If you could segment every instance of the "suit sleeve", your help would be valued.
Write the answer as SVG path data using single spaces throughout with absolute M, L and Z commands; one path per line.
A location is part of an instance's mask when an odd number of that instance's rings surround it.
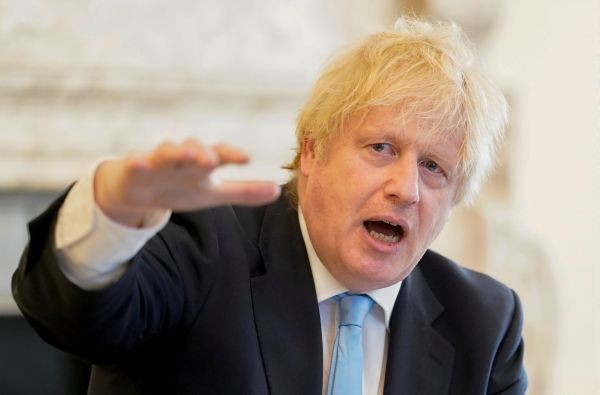
M 82 289 L 67 279 L 59 267 L 54 251 L 52 236 L 58 210 L 61 204 L 60 199 L 42 215 L 29 224 L 30 240 L 12 280 L 13 295 L 18 306 L 40 336 L 53 345 L 96 364 L 114 363 L 143 345 L 162 341 L 180 325 L 184 308 L 189 308 L 185 302 L 186 294 L 191 287 L 182 272 L 181 262 L 197 262 L 195 271 L 202 280 L 195 282 L 195 297 L 201 297 L 200 292 L 209 288 L 210 277 L 202 264 L 203 256 L 192 256 L 187 259 L 177 259 L 176 254 L 193 254 L 186 245 L 176 245 L 166 240 L 184 239 L 175 225 L 166 225 L 169 229 L 151 239 L 128 263 L 128 270 L 118 281 L 104 289 L 88 291 Z
M 523 316 L 521 304 L 519 298 L 513 290 L 512 295 L 514 300 L 512 317 L 496 354 L 493 366 L 488 389 L 488 393 L 492 394 L 515 395 L 525 394 L 528 382 L 523 363 L 524 346 L 522 336 Z

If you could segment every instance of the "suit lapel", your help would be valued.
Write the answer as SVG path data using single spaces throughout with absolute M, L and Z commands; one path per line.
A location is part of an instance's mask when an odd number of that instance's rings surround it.
M 445 310 L 431 290 L 418 265 L 404 281 L 394 307 L 390 323 L 390 334 L 384 392 L 385 395 L 402 394 L 436 395 L 448 393 L 452 373 L 454 354 L 454 347 L 434 330 L 431 324 Z
M 258 335 L 268 382 L 272 394 L 320 394 L 322 386 L 322 350 L 321 329 L 315 288 L 298 222 L 297 212 L 291 208 L 286 198 L 281 198 L 277 203 L 267 208 L 259 240 L 259 247 L 265 263 L 265 274 L 251 279 L 253 305 Z

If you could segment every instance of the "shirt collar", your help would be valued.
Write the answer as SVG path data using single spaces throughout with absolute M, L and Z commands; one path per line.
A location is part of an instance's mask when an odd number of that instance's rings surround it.
M 317 299 L 319 303 L 341 293 L 349 290 L 336 280 L 322 263 L 315 251 L 309 236 L 301 209 L 298 207 L 298 215 L 301 231 L 305 245 L 316 291 Z M 366 293 L 383 309 L 385 317 L 386 327 L 389 330 L 389 324 L 394 305 L 402 283 L 402 280 L 390 286 L 373 290 Z

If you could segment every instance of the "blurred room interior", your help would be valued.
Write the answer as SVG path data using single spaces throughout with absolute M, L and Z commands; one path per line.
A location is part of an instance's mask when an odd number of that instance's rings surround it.
M 248 150 L 254 159 L 248 168 L 223 170 L 221 178 L 257 177 L 285 182 L 287 174 L 279 167 L 291 158 L 295 116 L 321 66 L 335 49 L 373 32 L 391 27 L 397 15 L 408 12 L 453 20 L 463 27 L 475 44 L 481 61 L 505 92 L 511 106 L 510 125 L 497 169 L 472 207 L 458 207 L 435 248 L 471 268 L 488 273 L 514 288 L 521 296 L 525 312 L 526 363 L 530 380 L 529 394 L 600 394 L 600 253 L 595 245 L 600 241 L 600 202 L 599 74 L 600 35 L 598 31 L 600 8 L 596 0 L 533 0 L 290 0 L 286 1 L 128 0 L 82 1 L 0 0 L 0 375 L 0 394 L 77 394 L 85 387 L 86 366 L 43 344 L 24 323 L 11 297 L 10 279 L 27 239 L 26 222 L 102 157 L 147 148 L 164 139 L 179 140 L 193 135 L 209 142 L 231 141 Z

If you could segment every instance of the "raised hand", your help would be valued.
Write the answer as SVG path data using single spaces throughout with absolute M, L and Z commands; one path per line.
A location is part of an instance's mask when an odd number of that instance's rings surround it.
M 200 209 L 226 204 L 259 205 L 275 200 L 280 195 L 280 188 L 276 183 L 263 181 L 217 182 L 211 178 L 211 174 L 217 167 L 229 164 L 245 164 L 249 159 L 246 153 L 231 145 L 223 144 L 208 147 L 197 140 L 191 139 L 178 144 L 168 142 L 160 145 L 149 153 L 129 155 L 102 163 L 97 169 L 94 180 L 95 199 L 103 212 L 117 222 L 130 226 L 139 226 L 146 215 L 161 208 L 182 211 Z

